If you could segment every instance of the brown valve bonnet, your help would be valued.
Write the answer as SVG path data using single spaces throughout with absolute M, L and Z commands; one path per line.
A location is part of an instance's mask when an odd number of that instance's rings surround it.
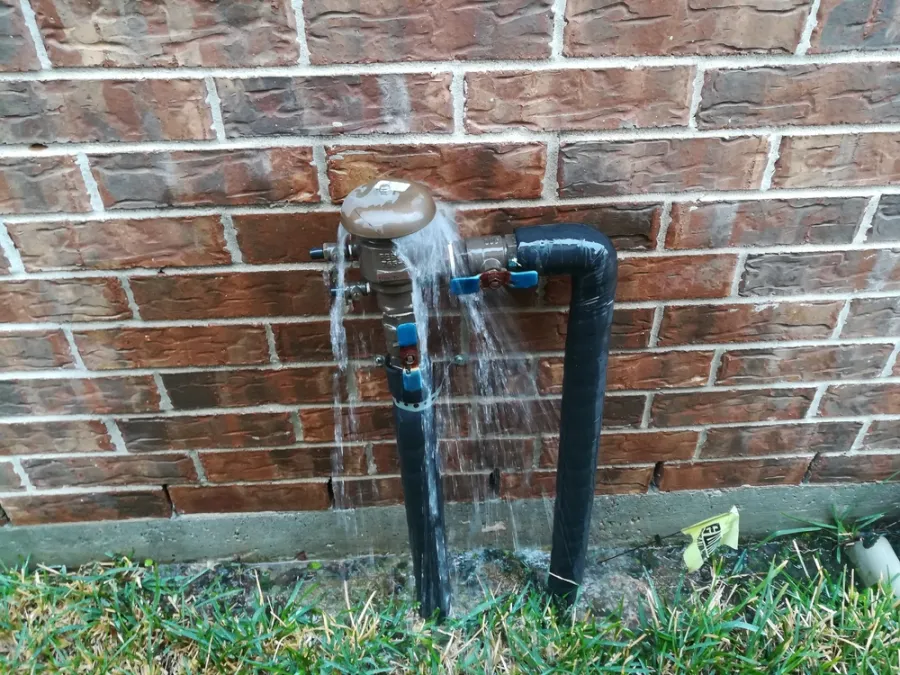
M 341 210 L 341 223 L 349 233 L 360 238 L 375 239 L 390 239 L 409 235 L 423 228 L 434 218 L 436 211 L 436 204 L 428 188 L 415 182 L 391 179 L 380 179 L 357 186 L 344 200 Z

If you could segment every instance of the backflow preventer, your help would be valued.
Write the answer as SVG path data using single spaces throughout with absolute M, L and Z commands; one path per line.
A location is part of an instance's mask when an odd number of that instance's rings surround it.
M 581 223 L 520 227 L 511 235 L 468 238 L 447 247 L 450 292 L 463 295 L 503 286 L 525 288 L 538 284 L 538 274 L 571 275 L 572 289 L 566 341 L 549 590 L 566 602 L 572 602 L 583 578 L 595 484 L 617 266 L 615 251 L 607 236 Z M 419 232 L 435 219 L 436 204 L 425 186 L 402 180 L 377 180 L 356 188 L 344 199 L 340 221 L 350 236 L 343 251 L 331 243 L 310 252 L 314 259 L 335 260 L 342 256 L 359 262 L 362 282 L 332 291 L 336 296 L 374 294 L 381 310 L 387 349 L 383 361 L 393 399 L 397 443 L 418 600 L 422 616 L 447 615 L 450 607 L 450 581 L 433 405 L 437 390 L 428 371 L 423 373 L 411 273 L 392 240 Z

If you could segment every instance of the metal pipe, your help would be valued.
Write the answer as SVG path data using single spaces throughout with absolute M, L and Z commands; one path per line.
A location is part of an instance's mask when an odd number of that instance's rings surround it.
M 572 289 L 565 349 L 558 463 L 549 583 L 549 590 L 567 604 L 573 602 L 583 580 L 596 480 L 597 461 L 602 420 L 617 268 L 616 252 L 607 236 L 582 223 L 523 227 L 515 230 L 517 263 L 520 267 L 544 274 L 571 274 Z

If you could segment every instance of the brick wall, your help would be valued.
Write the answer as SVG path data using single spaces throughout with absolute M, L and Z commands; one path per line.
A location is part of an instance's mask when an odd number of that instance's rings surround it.
M 331 360 L 323 266 L 309 260 L 306 249 L 334 236 L 339 201 L 357 184 L 382 173 L 424 181 L 453 208 L 464 234 L 507 232 L 519 224 L 572 220 L 593 223 L 613 236 L 621 255 L 618 306 L 598 492 L 619 492 L 882 480 L 900 471 L 900 4 L 891 0 L 459 0 L 350 3 L 344 0 L 222 1 L 0 0 L 0 510 L 0 522 L 14 525 L 239 511 L 330 509 L 337 487 L 356 504 L 395 503 L 400 497 L 389 412 L 380 386 L 371 386 L 370 350 L 358 349 L 352 375 L 364 395 L 340 475 L 332 475 Z M 450 498 L 552 494 L 556 429 L 517 421 L 508 439 L 447 439 Z M 559 398 L 567 290 L 565 279 L 549 278 L 513 310 L 524 331 L 543 406 Z M 349 331 L 379 345 L 378 321 L 371 312 L 354 319 Z M 476 401 L 453 402 L 462 420 L 480 409 Z

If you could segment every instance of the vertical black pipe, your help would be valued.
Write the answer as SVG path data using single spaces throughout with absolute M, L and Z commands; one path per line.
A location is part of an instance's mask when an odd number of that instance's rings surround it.
M 608 237 L 588 225 L 562 224 L 518 228 L 515 232 L 517 244 L 517 261 L 522 267 L 546 274 L 571 274 L 572 289 L 565 349 L 556 496 L 549 581 L 550 591 L 568 604 L 573 601 L 583 580 L 596 480 L 597 459 L 601 429 L 617 267 L 616 253 Z
M 429 396 L 423 397 L 424 403 L 403 403 L 402 375 L 397 369 L 389 369 L 387 373 L 390 389 L 394 398 L 394 418 L 408 528 L 420 614 L 424 617 L 431 617 L 437 612 L 438 619 L 446 617 L 450 610 L 450 580 L 444 520 L 444 502 L 438 460 L 434 409 Z

